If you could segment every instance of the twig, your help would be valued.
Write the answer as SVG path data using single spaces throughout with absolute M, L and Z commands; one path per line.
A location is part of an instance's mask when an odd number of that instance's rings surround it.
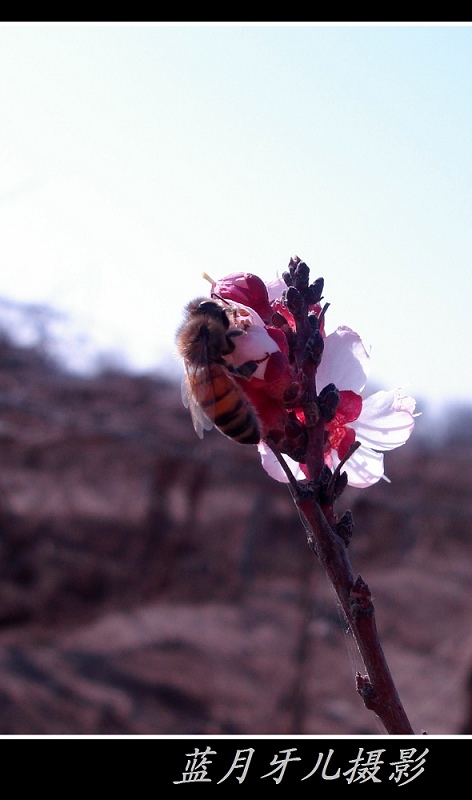
M 378 637 L 374 609 L 369 588 L 360 576 L 354 580 L 347 549 L 349 539 L 337 525 L 337 518 L 334 512 L 334 502 L 344 487 L 342 467 L 359 445 L 354 445 L 327 480 L 324 459 L 325 425 L 333 418 L 339 397 L 334 385 L 328 395 L 319 400 L 316 390 L 316 372 L 322 356 L 323 342 L 319 329 L 319 319 L 309 312 L 312 305 L 320 300 L 323 283 L 321 279 L 308 286 L 309 271 L 305 263 L 296 257 L 289 263 L 289 272 L 283 276 L 289 288 L 286 295 L 286 303 L 296 322 L 296 339 L 292 354 L 296 367 L 303 376 L 304 395 L 299 405 L 304 412 L 307 435 L 306 465 L 309 476 L 308 482 L 298 483 L 272 440 L 266 439 L 268 445 L 278 460 L 288 479 L 294 500 L 304 521 L 310 548 L 315 552 L 335 591 L 357 644 L 366 669 L 367 675 L 356 674 L 356 688 L 368 709 L 374 711 L 381 720 L 389 734 L 415 734 L 399 698 Z
M 308 543 L 315 552 L 335 591 L 354 636 L 367 672 L 366 676 L 356 675 L 357 689 L 368 709 L 374 711 L 381 720 L 388 734 L 414 734 L 413 730 L 401 703 L 383 652 L 377 632 L 374 608 L 369 589 L 360 576 L 354 581 L 346 546 L 342 538 L 331 529 L 314 494 L 301 492 L 295 502 L 313 535 L 313 540 L 308 539 Z

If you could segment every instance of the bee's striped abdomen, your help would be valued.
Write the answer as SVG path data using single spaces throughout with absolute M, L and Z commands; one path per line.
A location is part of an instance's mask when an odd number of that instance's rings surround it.
M 251 405 L 237 385 L 227 373 L 224 368 L 218 364 L 211 363 L 209 373 L 205 387 L 201 386 L 203 396 L 199 401 L 202 408 L 208 415 L 211 411 L 211 417 L 215 425 L 227 436 L 241 443 L 256 444 L 260 441 L 260 430 L 256 415 Z

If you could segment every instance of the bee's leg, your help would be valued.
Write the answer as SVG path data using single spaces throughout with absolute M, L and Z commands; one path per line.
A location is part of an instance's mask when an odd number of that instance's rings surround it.
M 258 367 L 258 362 L 254 361 L 248 361 L 236 367 L 227 364 L 225 365 L 229 372 L 236 376 L 241 378 L 250 379 Z
M 230 372 L 238 377 L 244 378 L 249 380 L 253 375 L 256 370 L 261 363 L 269 358 L 268 352 L 262 359 L 248 361 L 242 364 L 237 367 L 227 364 L 225 364 L 226 367 Z
M 228 348 L 228 353 L 232 353 L 235 348 L 235 344 L 232 340 L 236 337 L 241 336 L 239 335 L 244 335 L 244 331 L 240 329 L 234 329 L 226 334 L 226 340 Z
M 218 363 L 225 367 L 226 370 L 237 377 L 248 379 L 250 379 L 256 370 L 258 366 L 259 362 L 253 361 L 249 361 L 242 364 L 237 367 L 228 363 L 222 355 L 219 359 L 214 359 L 214 363 Z

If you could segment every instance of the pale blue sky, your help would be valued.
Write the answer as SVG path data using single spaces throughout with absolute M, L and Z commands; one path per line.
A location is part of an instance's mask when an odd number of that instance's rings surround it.
M 384 389 L 406 384 L 410 393 L 425 400 L 472 399 L 472 27 L 464 26 L 79 25 L 0 25 L 0 297 L 47 303 L 70 313 L 75 325 L 102 348 L 124 352 L 128 363 L 145 370 L 172 360 L 173 338 L 185 302 L 208 290 L 200 275 L 203 269 L 216 278 L 233 271 L 254 271 L 268 280 L 284 270 L 292 253 L 306 259 L 314 277 L 324 276 L 329 330 L 343 323 L 355 329 L 372 348 L 372 375 Z

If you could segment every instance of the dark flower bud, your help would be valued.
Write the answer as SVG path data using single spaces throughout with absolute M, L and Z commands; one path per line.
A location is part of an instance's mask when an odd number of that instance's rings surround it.
M 308 287 L 306 298 L 309 305 L 314 305 L 320 302 L 324 286 L 324 278 L 319 278 Z
M 334 484 L 333 497 L 333 503 L 343 493 L 348 484 L 348 475 L 345 471 L 336 476 Z
M 297 255 L 293 255 L 290 259 L 288 266 L 289 269 L 292 274 L 297 266 L 301 261 L 301 260 Z
M 283 436 L 283 434 L 282 430 L 278 429 L 270 429 L 267 434 L 274 442 L 276 444 L 280 447 L 280 442 Z
M 353 534 L 354 524 L 352 510 L 346 510 L 340 519 L 336 526 L 336 530 L 339 536 L 342 538 L 345 543 L 346 547 L 350 545 L 349 544 Z
M 309 274 L 309 268 L 304 261 L 300 261 L 297 265 L 294 271 L 294 286 L 300 291 L 304 291 L 308 288 Z
M 340 395 L 335 385 L 331 383 L 324 387 L 319 394 L 318 399 L 320 414 L 326 422 L 330 422 L 333 420 L 340 401 Z
M 307 449 L 305 443 L 305 446 L 300 446 L 292 448 L 289 454 L 292 459 L 297 462 L 301 463 L 305 461 Z
M 299 444 L 294 442 L 290 439 L 282 439 L 279 444 L 280 451 L 285 454 L 295 461 L 301 463 L 305 462 L 306 456 L 306 443 Z
M 371 614 L 373 612 L 372 597 L 369 587 L 359 575 L 351 590 L 351 604 L 355 607 L 355 611 L 357 614 L 362 613 L 367 613 Z
M 288 287 L 292 286 L 293 282 L 292 276 L 290 272 L 289 271 L 285 271 L 282 275 L 282 277 L 284 281 Z
M 281 328 L 287 327 L 288 324 L 286 319 L 280 312 L 276 311 L 276 312 L 272 314 L 271 323 L 274 327 Z
M 326 493 L 327 490 L 332 478 L 332 472 L 330 468 L 325 464 L 324 464 L 322 468 L 319 476 L 318 481 L 320 488 L 321 493 Z
M 301 391 L 299 383 L 294 382 L 286 389 L 283 395 L 283 402 L 287 404 L 291 404 L 295 402 L 299 396 Z
M 295 287 L 291 286 L 287 291 L 286 296 L 286 306 L 288 310 L 295 318 L 300 317 L 303 311 L 304 304 L 303 299 L 300 293 Z
M 294 412 L 290 412 L 287 420 L 284 426 L 284 437 L 279 444 L 280 449 L 296 461 L 303 461 L 306 455 L 306 450 L 308 442 L 308 438 L 305 425 L 297 418 Z
M 295 437 L 301 435 L 301 434 L 306 435 L 306 427 L 297 417 L 293 411 L 288 414 L 288 418 L 285 424 L 285 433 L 287 437 Z
M 317 330 L 309 337 L 306 343 L 304 353 L 304 360 L 309 360 L 313 362 L 318 366 L 321 360 L 324 348 L 324 340 L 319 330 Z

